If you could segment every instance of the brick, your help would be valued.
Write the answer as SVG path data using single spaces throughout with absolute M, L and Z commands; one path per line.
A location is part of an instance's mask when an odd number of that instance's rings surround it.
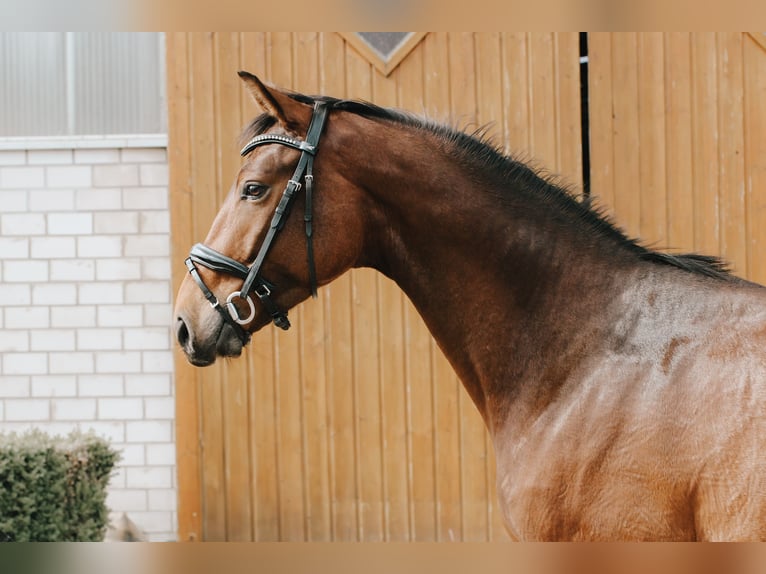
M 45 283 L 32 285 L 32 302 L 36 305 L 72 305 L 77 303 L 77 285 L 69 283 Z
M 116 421 L 101 421 L 91 422 L 89 421 L 80 425 L 83 430 L 91 430 L 97 435 L 105 438 L 112 443 L 121 443 L 125 442 L 125 423 Z M 121 484 L 124 485 L 124 468 L 118 466 L 110 481 L 110 488 L 119 488 Z
M 42 374 L 48 372 L 48 357 L 46 353 L 35 353 L 24 352 L 20 353 L 5 353 L 3 356 L 3 362 L 2 366 L 4 375 L 23 375 Z
M 141 278 L 141 263 L 139 258 L 121 258 L 119 259 L 100 259 L 96 260 L 96 277 L 98 281 L 132 280 Z
M 114 164 L 110 165 L 96 165 L 92 167 L 93 174 L 92 187 L 114 187 L 135 186 L 139 184 L 139 173 L 137 165 Z
M 2 376 L 0 379 L 0 397 L 5 398 L 25 398 L 30 397 L 30 378 L 27 376 Z
M 31 290 L 29 284 L 6 284 L 0 283 L 0 303 L 4 306 L 12 306 L 29 305 L 31 302 Z
M 13 259 L 25 259 L 29 257 L 29 239 L 25 237 L 0 237 L 0 253 L 2 256 L 0 259 L 4 260 Z
M 92 168 L 89 166 L 74 166 L 50 167 L 47 168 L 47 183 L 49 188 L 75 188 L 90 187 L 92 183 Z
M 98 418 L 112 420 L 137 419 L 144 419 L 143 399 L 137 398 L 107 398 L 98 400 Z
M 0 150 L 0 166 L 21 165 L 26 164 L 26 150 Z
M 48 281 L 49 277 L 48 262 L 44 261 L 14 260 L 4 262 L 3 266 L 4 272 L 3 277 L 5 282 L 19 282 L 28 283 Z
M 0 401 L 0 422 L 4 421 L 4 405 L 3 401 Z
M 142 325 L 142 319 L 143 311 L 141 305 L 102 305 L 98 307 L 98 325 L 106 327 L 133 327 Z
M 155 467 L 151 468 L 143 467 L 137 468 L 126 468 L 127 479 L 126 484 L 129 488 L 167 488 L 171 487 L 171 467 Z
M 29 165 L 60 165 L 71 164 L 73 161 L 73 155 L 72 150 L 29 150 L 27 153 L 27 160 Z
M 54 260 L 50 262 L 50 278 L 54 281 L 91 281 L 95 279 L 95 261 L 86 259 L 71 259 L 69 260 Z
M 22 167 L 13 166 L 11 167 L 0 167 L 0 189 L 22 189 L 41 188 L 45 186 L 44 176 L 46 171 L 41 167 L 30 167 L 26 166 Z
M 74 164 L 92 164 L 115 163 L 119 162 L 119 149 L 76 149 L 74 152 Z
M 145 413 L 146 419 L 167 419 L 172 420 L 175 416 L 175 402 L 173 397 L 164 397 L 160 398 L 144 398 Z
M 78 375 L 78 392 L 79 396 L 91 396 L 95 397 L 116 396 L 123 396 L 123 377 L 120 375 L 108 375 L 100 374 L 98 375 Z
M 122 457 L 120 464 L 123 466 L 145 466 L 146 462 L 145 451 L 145 446 L 142 444 L 123 444 L 113 446 L 121 453 Z
M 69 374 L 90 373 L 94 373 L 94 358 L 92 353 L 88 352 L 74 352 L 64 353 L 52 352 L 49 356 L 49 372 L 52 374 Z
M 5 402 L 5 421 L 44 421 L 49 419 L 50 407 L 48 399 L 7 399 Z
M 29 332 L 30 336 L 30 348 L 34 351 L 75 351 L 75 330 L 49 329 L 44 330 L 33 330 Z
M 119 210 L 122 206 L 122 193 L 120 188 L 88 188 L 77 190 L 75 196 L 75 208 L 79 211 L 92 211 Z
M 155 511 L 175 511 L 177 508 L 177 494 L 175 490 L 171 489 L 157 489 L 155 488 L 147 491 L 148 495 L 148 509 Z M 175 464 L 175 455 L 173 455 L 173 464 Z
M 149 511 L 145 512 L 134 512 L 130 514 L 131 518 L 147 535 L 150 542 L 165 540 L 163 537 L 156 538 L 151 535 L 154 533 L 172 536 L 175 526 L 172 513 L 168 512 L 156 512 Z
M 76 376 L 70 375 L 37 375 L 31 377 L 31 395 L 34 397 L 72 397 L 77 395 L 77 391 Z
M 174 443 L 168 443 L 166 444 L 152 444 L 146 445 L 146 464 L 160 466 L 174 466 L 176 461 L 176 455 Z
M 62 421 L 68 420 L 75 421 L 86 421 L 96 419 L 96 400 L 90 399 L 77 398 L 75 399 L 55 399 L 51 401 L 52 419 Z
M 139 232 L 139 216 L 138 212 L 128 211 L 121 211 L 119 212 L 97 212 L 93 214 L 94 226 L 94 232 L 102 234 L 126 234 Z
M 142 278 L 148 280 L 159 280 L 170 281 L 171 277 L 171 263 L 169 257 L 143 257 L 141 262 L 142 266 Z
M 96 359 L 96 373 L 136 373 L 141 372 L 142 358 L 140 352 L 108 352 L 104 351 L 97 354 Z
M 172 441 L 172 422 L 168 421 L 130 421 L 126 423 L 126 430 L 127 442 L 140 443 L 168 443 Z
M 30 239 L 31 255 L 32 258 L 41 259 L 49 259 L 70 258 L 75 257 L 76 253 L 75 244 L 75 239 L 71 237 L 34 237 Z
M 126 256 L 169 256 L 170 246 L 170 240 L 167 234 L 153 234 L 151 235 L 143 235 L 129 236 L 125 238 L 125 250 L 124 252 Z
M 141 187 L 139 188 L 124 188 L 122 195 L 123 206 L 125 209 L 142 210 L 158 210 L 167 211 L 169 206 L 169 200 L 167 187 Z
M 29 337 L 29 333 L 25 330 L 13 331 L 15 330 L 4 330 L 0 332 L 0 352 L 4 353 L 9 352 L 17 352 L 15 353 L 25 352 L 30 350 Z
M 118 490 L 110 490 L 107 496 L 106 503 L 108 508 L 121 512 L 145 511 L 148 507 L 147 500 L 147 490 L 143 489 L 129 490 L 131 489 L 120 489 Z
M 168 168 L 167 164 L 163 163 L 161 164 L 145 164 L 140 166 L 140 182 L 142 186 L 168 186 Z
M 94 236 L 82 236 L 77 238 L 77 251 L 78 257 L 120 257 L 122 254 L 122 238 L 119 236 L 111 236 L 98 235 Z
M 159 233 L 168 234 L 170 231 L 170 223 L 169 212 L 166 210 L 161 210 L 159 211 L 142 211 L 139 215 L 139 228 L 141 233 Z
M 121 282 L 113 282 L 100 281 L 93 283 L 83 283 L 78 286 L 78 299 L 81 304 L 120 304 L 124 302 L 124 284 Z
M 170 285 L 168 281 L 143 281 L 141 282 L 133 282 L 125 284 L 125 301 L 128 303 L 170 303 Z
M 71 212 L 73 213 L 50 213 L 47 215 L 48 221 L 48 233 L 52 235 L 85 235 L 93 233 L 93 215 L 88 213 Z
M 10 213 L 0 215 L 0 228 L 4 236 L 20 236 L 43 235 L 46 233 L 46 223 L 45 216 L 40 213 Z
M 41 329 L 48 328 L 51 324 L 49 307 L 28 307 L 10 308 L 5 308 L 4 316 L 6 329 L 34 329 L 39 328 Z
M 51 326 L 59 328 L 74 327 L 96 327 L 96 306 L 78 305 L 76 306 L 52 306 L 50 310 L 51 312 Z
M 122 337 L 122 331 L 119 329 L 96 328 L 98 329 L 78 329 L 77 334 L 77 341 L 76 345 L 78 350 L 120 350 L 123 348 Z
M 165 148 L 126 148 L 121 150 L 121 162 L 126 163 L 167 163 L 167 153 Z
M 0 212 L 10 213 L 15 212 L 25 212 L 28 208 L 28 200 L 29 194 L 27 191 L 17 190 L 0 190 Z
M 142 351 L 142 357 L 143 371 L 149 373 L 159 372 L 172 373 L 173 371 L 173 359 L 172 352 L 168 350 L 169 351 Z
M 109 489 L 124 489 L 126 485 L 126 468 L 122 466 L 117 466 L 110 476 L 109 485 Z M 91 423 L 95 426 L 100 424 L 117 425 L 123 425 L 123 423 Z M 120 442 L 117 440 L 104 436 L 112 442 Z M 122 433 L 124 437 L 124 428 Z
M 172 321 L 172 306 L 169 304 L 144 304 L 144 326 L 160 326 L 167 327 Z
M 166 396 L 171 395 L 172 391 L 171 386 L 171 379 L 170 375 L 164 374 L 129 374 L 125 376 L 125 394 L 129 396 Z
M 150 328 L 144 327 L 133 329 L 124 329 L 124 348 L 127 350 L 166 350 L 170 349 L 171 344 L 169 327 L 164 328 L 156 327 Z
M 32 211 L 70 211 L 75 209 L 75 195 L 73 190 L 67 189 L 58 189 L 56 190 L 37 190 L 29 192 L 29 209 Z

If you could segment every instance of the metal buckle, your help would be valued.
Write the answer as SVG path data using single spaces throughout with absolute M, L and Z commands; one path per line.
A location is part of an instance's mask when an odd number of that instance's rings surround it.
M 255 307 L 253 302 L 249 295 L 242 297 L 240 291 L 233 291 L 228 297 L 226 303 L 227 310 L 234 321 L 241 325 L 248 323 L 255 317 Z M 248 317 L 244 319 L 240 318 L 237 307 L 232 301 L 236 296 L 246 301 L 249 305 L 250 313 Z
M 288 179 L 288 184 L 292 183 L 295 187 L 295 191 L 299 191 L 301 189 L 302 185 L 301 183 L 296 181 L 292 179 L 290 179 L 289 181 Z
M 259 284 L 254 287 L 253 290 L 259 298 L 267 297 L 271 295 L 270 289 L 264 284 Z

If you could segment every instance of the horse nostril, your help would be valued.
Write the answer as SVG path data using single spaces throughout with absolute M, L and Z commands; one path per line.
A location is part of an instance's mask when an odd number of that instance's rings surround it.
M 189 331 L 183 319 L 179 317 L 176 324 L 176 334 L 178 342 L 184 349 L 189 341 Z

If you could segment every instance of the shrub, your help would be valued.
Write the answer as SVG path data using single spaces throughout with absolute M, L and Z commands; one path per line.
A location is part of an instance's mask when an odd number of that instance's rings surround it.
M 0 433 L 0 541 L 99 541 L 103 539 L 108 521 L 108 512 L 105 501 L 108 482 L 119 455 L 105 440 L 90 433 L 73 432 L 66 437 L 52 437 L 36 429 L 21 435 Z

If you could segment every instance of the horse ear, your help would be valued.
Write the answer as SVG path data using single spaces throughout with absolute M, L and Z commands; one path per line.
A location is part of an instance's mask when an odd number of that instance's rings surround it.
M 276 118 L 281 125 L 291 129 L 297 130 L 307 124 L 311 116 L 311 107 L 292 98 L 287 94 L 273 87 L 267 86 L 254 75 L 244 71 L 239 71 L 238 75 L 242 79 L 256 103 L 266 112 Z

